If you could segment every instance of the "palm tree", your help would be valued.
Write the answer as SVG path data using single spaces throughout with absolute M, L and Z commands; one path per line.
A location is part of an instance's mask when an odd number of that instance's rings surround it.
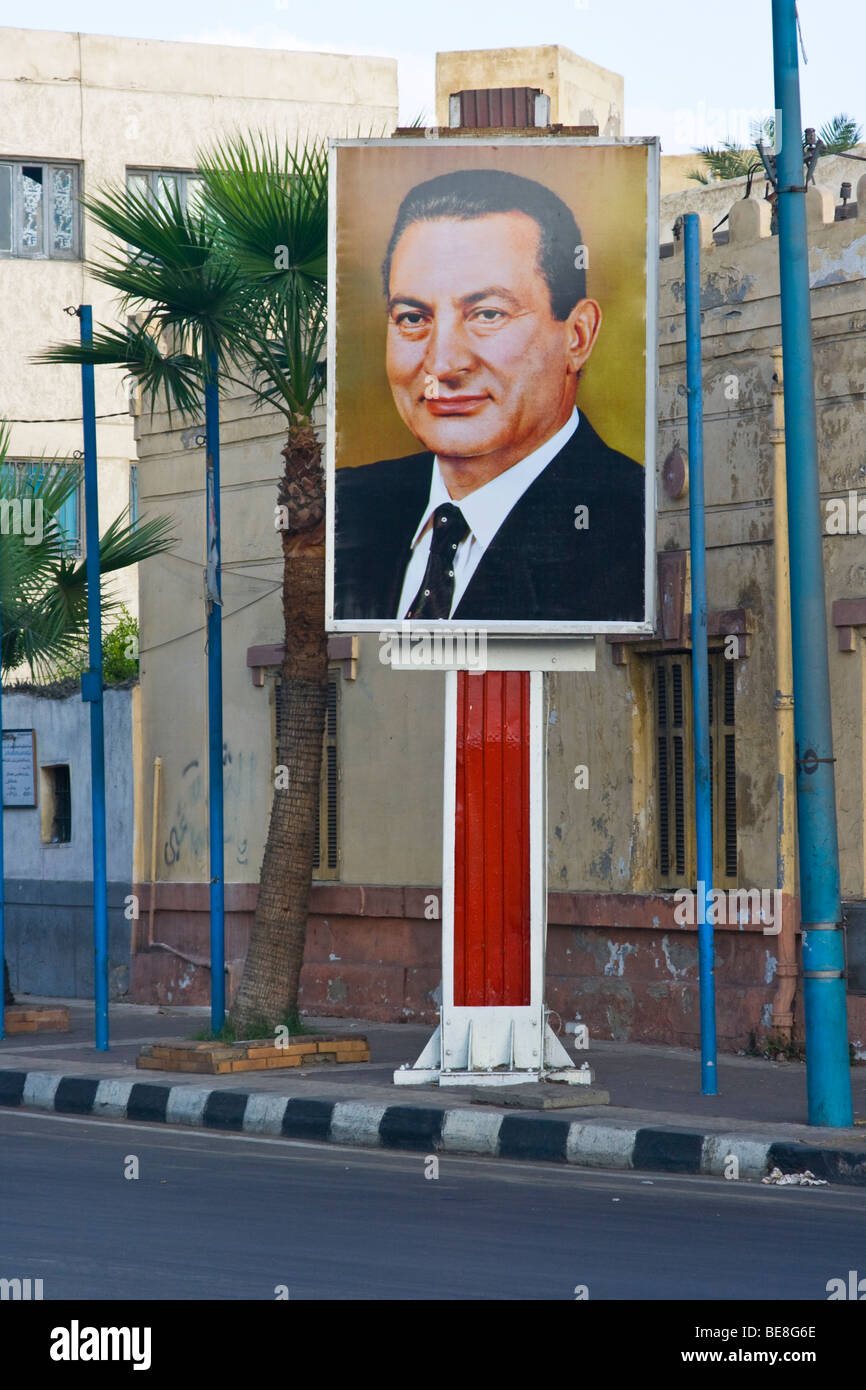
M 263 137 L 247 142 L 237 136 L 201 159 L 207 201 L 220 226 L 223 248 L 252 292 L 247 301 L 252 312 L 241 332 L 231 331 L 232 348 L 252 366 L 249 381 L 258 405 L 277 407 L 286 418 L 287 434 L 277 498 L 285 519 L 282 529 L 284 654 L 279 692 L 281 703 L 279 766 L 261 872 L 255 919 L 242 979 L 230 1014 L 240 1036 L 296 1016 L 315 850 L 315 831 L 327 697 L 327 638 L 324 628 L 325 582 L 325 501 L 321 443 L 312 424 L 313 411 L 325 388 L 323 357 L 327 333 L 326 289 L 328 204 L 327 149 L 320 143 L 283 150 Z
M 759 141 L 766 146 L 773 146 L 775 138 L 775 122 L 772 117 L 752 124 L 750 131 L 752 146 L 746 147 L 724 140 L 718 148 L 710 146 L 696 148 L 694 152 L 700 156 L 707 168 L 693 170 L 687 177 L 692 180 L 707 185 L 711 174 L 714 181 L 722 181 L 756 174 L 763 166 L 760 156 L 756 157 Z M 824 147 L 819 157 L 842 153 L 858 144 L 862 135 L 862 127 L 849 115 L 840 112 L 822 127 L 819 137 Z
M 0 421 L 0 505 L 6 518 L 26 518 L 26 525 L 4 525 L 0 561 L 0 676 L 26 664 L 33 675 L 50 679 L 58 664 L 81 652 L 88 630 L 86 561 L 68 556 L 66 541 L 58 519 L 63 505 L 81 484 L 82 466 L 65 460 L 25 471 L 6 466 L 9 446 L 9 427 Z M 99 541 L 101 575 L 131 566 L 167 550 L 174 542 L 167 517 L 129 524 L 124 513 L 111 524 Z M 121 604 L 103 589 L 101 604 L 103 615 L 113 613 Z M 4 999 L 7 1004 L 14 1003 L 7 964 L 4 958 Z
M 854 147 L 860 142 L 862 135 L 862 127 L 854 119 L 846 113 L 840 113 L 834 117 L 822 127 L 818 136 L 825 147 L 823 154 L 837 154 L 842 153 Z
M 183 416 L 200 418 L 202 390 L 216 376 L 252 394 L 256 406 L 280 409 L 288 427 L 277 497 L 286 519 L 282 529 L 285 648 L 280 692 L 282 711 L 279 762 L 254 927 L 231 1022 L 240 1034 L 276 1024 L 296 1012 L 315 848 L 314 835 L 327 695 L 327 639 L 324 630 L 324 483 L 321 445 L 311 420 L 325 386 L 323 356 L 326 338 L 327 208 L 327 150 L 321 142 L 284 148 L 264 136 L 244 138 L 238 134 L 198 156 L 204 191 L 197 210 L 185 209 L 170 195 L 162 205 L 122 188 L 82 200 L 91 217 L 116 243 L 91 270 L 95 276 L 118 290 L 134 316 L 123 329 L 101 327 L 90 349 L 71 344 L 52 348 L 37 360 L 120 365 L 142 385 L 153 406 L 160 395 Z
M 718 148 L 710 146 L 697 148 L 694 152 L 701 156 L 709 173 L 699 169 L 693 170 L 687 175 L 689 179 L 706 185 L 711 181 L 709 175 L 713 176 L 713 181 L 723 181 L 747 176 L 761 167 L 760 159 L 756 159 L 754 150 L 748 149 L 730 141 L 723 141 Z
M 21 507 L 39 506 L 41 526 L 30 525 L 30 535 L 22 527 L 4 526 L 0 556 L 0 667 L 5 674 L 26 664 L 38 679 L 51 679 L 57 664 L 80 651 L 88 636 L 86 560 L 71 557 L 58 518 L 62 506 L 81 484 L 81 465 L 67 460 L 44 463 L 34 478 L 31 471 L 6 466 L 9 446 L 9 429 L 0 421 L 0 506 L 9 517 L 21 514 Z M 125 513 L 112 522 L 100 540 L 100 568 L 103 575 L 134 565 L 168 549 L 174 542 L 168 517 L 130 524 Z M 102 599 L 102 614 L 112 614 L 122 605 L 106 591 Z

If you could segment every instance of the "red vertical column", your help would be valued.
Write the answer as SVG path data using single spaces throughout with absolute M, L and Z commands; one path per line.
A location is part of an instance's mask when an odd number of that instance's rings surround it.
M 530 676 L 525 672 L 459 673 L 458 678 L 455 851 L 454 874 L 454 1004 L 460 1006 L 528 1005 L 530 1001 L 530 858 L 529 854 Z

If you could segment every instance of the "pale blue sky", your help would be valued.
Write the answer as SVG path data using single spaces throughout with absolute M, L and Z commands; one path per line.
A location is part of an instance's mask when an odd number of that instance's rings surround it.
M 746 141 L 750 118 L 772 113 L 771 0 L 654 0 L 540 0 L 436 0 L 432 3 L 409 3 L 405 0 L 326 0 L 318 5 L 287 0 L 152 0 L 145 5 L 123 6 L 108 0 L 33 0 L 28 6 L 0 0 L 0 25 L 117 34 L 122 36 L 389 55 L 399 60 L 401 115 L 406 122 L 424 108 L 432 116 L 435 51 L 558 43 L 625 76 L 625 134 L 661 136 L 664 153 L 684 153 L 697 144 L 717 142 L 727 134 Z M 866 84 L 862 62 L 866 44 L 866 5 L 863 0 L 799 0 L 808 64 L 801 67 L 804 122 L 819 125 L 843 109 L 866 125 Z

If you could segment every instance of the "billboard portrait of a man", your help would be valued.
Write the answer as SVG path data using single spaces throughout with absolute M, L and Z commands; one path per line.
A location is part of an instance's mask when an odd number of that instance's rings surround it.
M 332 501 L 333 621 L 358 628 L 399 620 L 531 631 L 572 625 L 641 624 L 646 614 L 647 484 L 644 449 L 637 458 L 607 442 L 581 397 L 584 374 L 604 330 L 606 306 L 587 287 L 605 245 L 592 246 L 568 203 L 546 182 L 503 166 L 454 167 L 458 150 L 435 150 L 440 162 L 453 166 L 411 184 L 400 200 L 381 249 L 380 338 L 371 333 L 364 355 L 368 368 L 378 355 L 392 410 L 403 426 L 410 447 L 396 455 L 368 456 L 374 439 L 358 440 L 342 419 L 339 264 L 337 270 L 336 434 Z M 630 345 L 641 387 L 638 411 L 646 407 L 644 334 Z M 339 147 L 341 160 L 354 149 Z

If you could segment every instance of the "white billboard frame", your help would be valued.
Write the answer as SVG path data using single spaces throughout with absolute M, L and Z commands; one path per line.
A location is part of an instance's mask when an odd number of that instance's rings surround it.
M 602 635 L 650 635 L 655 632 L 657 617 L 655 566 L 657 490 L 656 457 L 658 358 L 658 282 L 660 137 L 562 137 L 521 135 L 481 138 L 466 136 L 440 138 L 435 142 L 443 147 L 500 148 L 504 146 L 558 148 L 647 147 L 646 307 L 645 376 L 645 482 L 644 619 L 631 621 L 589 620 L 580 621 L 433 619 L 411 620 L 410 632 L 429 633 L 487 632 L 493 637 L 538 637 L 561 638 Z M 415 138 L 357 139 L 329 138 L 328 319 L 326 425 L 326 531 L 325 624 L 328 633 L 379 633 L 404 619 L 337 619 L 334 615 L 336 429 L 335 415 L 337 271 L 337 169 L 340 149 L 356 147 L 410 147 L 417 151 L 420 141 Z

